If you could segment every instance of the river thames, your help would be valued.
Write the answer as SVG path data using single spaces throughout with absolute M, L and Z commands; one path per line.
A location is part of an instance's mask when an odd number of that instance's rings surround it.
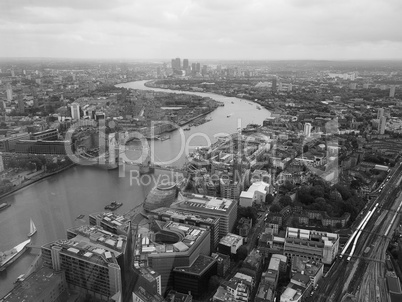
M 129 168 L 123 176 L 118 170 L 105 170 L 83 166 L 76 166 L 61 173 L 33 184 L 20 190 L 13 194 L 2 199 L 0 203 L 7 202 L 12 206 L 0 213 L 0 252 L 9 249 L 26 239 L 29 231 L 29 221 L 31 217 L 39 231 L 32 238 L 32 244 L 37 247 L 60 238 L 66 238 L 66 229 L 84 223 L 75 219 L 82 214 L 86 215 L 84 219 L 88 222 L 88 214 L 101 211 L 110 201 L 115 200 L 124 204 L 116 212 L 123 213 L 142 203 L 148 193 L 154 185 L 154 181 L 168 175 L 167 171 L 157 171 L 145 184 L 139 185 L 136 180 L 131 179 Z M 228 134 L 236 132 L 239 127 L 244 127 L 250 123 L 262 124 L 263 120 L 269 116 L 270 112 L 262 107 L 259 111 L 254 103 L 236 98 L 222 96 L 211 93 L 170 91 L 163 89 L 149 88 L 143 85 L 147 81 L 139 81 L 116 85 L 118 87 L 190 94 L 206 97 L 210 97 L 226 105 L 205 116 L 213 120 L 187 131 L 174 131 L 169 133 L 170 139 L 163 141 L 152 141 L 151 146 L 155 160 L 164 165 L 181 167 L 186 162 L 186 153 L 180 150 L 185 146 L 206 146 L 210 142 L 216 142 L 218 134 Z M 24 274 L 39 253 L 39 249 L 31 248 L 4 271 L 0 273 L 0 298 L 12 289 L 13 283 L 19 275 Z M 134 150 L 127 155 L 131 159 L 137 159 L 142 151 Z

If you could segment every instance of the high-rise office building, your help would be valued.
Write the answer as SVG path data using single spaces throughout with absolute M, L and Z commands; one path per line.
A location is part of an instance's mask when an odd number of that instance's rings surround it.
M 10 101 L 8 102 L 12 101 L 13 98 L 12 87 L 10 83 L 7 83 L 6 87 L 7 101 Z
M 383 134 L 385 133 L 386 117 L 384 116 L 382 116 L 379 121 L 378 130 L 379 134 Z
M 15 77 L 15 73 L 14 69 L 11 69 L 11 76 L 14 77 Z
M 383 117 L 384 113 L 384 109 L 383 108 L 379 108 L 377 111 L 377 118 L 378 120 L 382 118 L 380 117 Z
M 393 98 L 395 95 L 395 87 L 393 84 L 390 88 L 389 97 Z
M 278 79 L 274 78 L 272 80 L 272 91 L 276 91 L 277 89 L 277 80 Z
M 305 123 L 304 126 L 304 134 L 306 137 L 310 137 L 311 133 L 311 129 L 312 127 L 310 123 Z
M 80 105 L 77 103 L 72 103 L 71 106 L 71 113 L 72 119 L 77 120 L 81 119 L 80 118 Z
M 200 72 L 201 70 L 201 64 L 200 63 L 196 63 L 196 72 Z
M 197 73 L 196 72 L 196 63 L 192 63 L 191 67 L 192 73 L 193 74 Z
M 189 68 L 189 63 L 188 59 L 183 59 L 183 69 L 186 70 Z

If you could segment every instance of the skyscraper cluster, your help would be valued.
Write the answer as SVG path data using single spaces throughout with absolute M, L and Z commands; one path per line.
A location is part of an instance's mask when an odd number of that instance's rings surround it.
M 181 64 L 181 60 L 180 58 L 176 58 L 171 60 L 171 65 L 173 72 L 174 73 L 179 74 L 183 74 L 183 71 L 185 75 L 195 75 L 198 73 L 202 73 L 203 75 L 207 73 L 207 65 L 203 65 L 202 70 L 201 68 L 201 64 L 199 63 L 191 63 L 191 66 L 188 59 L 183 59 L 183 64 Z

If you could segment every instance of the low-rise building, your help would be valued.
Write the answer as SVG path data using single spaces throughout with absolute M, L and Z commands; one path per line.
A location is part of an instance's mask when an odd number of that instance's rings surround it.
M 325 264 L 331 264 L 338 252 L 339 248 L 339 234 L 312 230 L 307 230 L 288 227 L 286 231 L 284 250 L 284 254 L 290 259 L 295 256 L 296 256 L 321 262 Z
M 56 271 L 48 267 L 43 267 L 31 274 L 18 284 L 7 294 L 0 300 L 3 302 L 12 302 L 31 301 L 52 302 L 59 301 L 60 297 L 67 289 L 67 284 L 64 271 Z
M 229 233 L 221 239 L 218 245 L 218 251 L 223 254 L 230 255 L 235 255 L 237 252 L 238 248 L 242 245 L 243 245 L 243 237 L 235 234 Z

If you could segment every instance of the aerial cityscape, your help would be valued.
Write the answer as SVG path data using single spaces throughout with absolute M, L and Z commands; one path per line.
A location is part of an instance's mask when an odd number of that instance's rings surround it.
M 402 6 L 396 1 L 295 1 L 183 1 L 123 1 L 5 1 L 0 6 L 0 38 L 3 47 L 0 51 L 0 302 L 99 302 L 205 302 L 371 302 L 402 302 L 402 47 L 398 33 Z

